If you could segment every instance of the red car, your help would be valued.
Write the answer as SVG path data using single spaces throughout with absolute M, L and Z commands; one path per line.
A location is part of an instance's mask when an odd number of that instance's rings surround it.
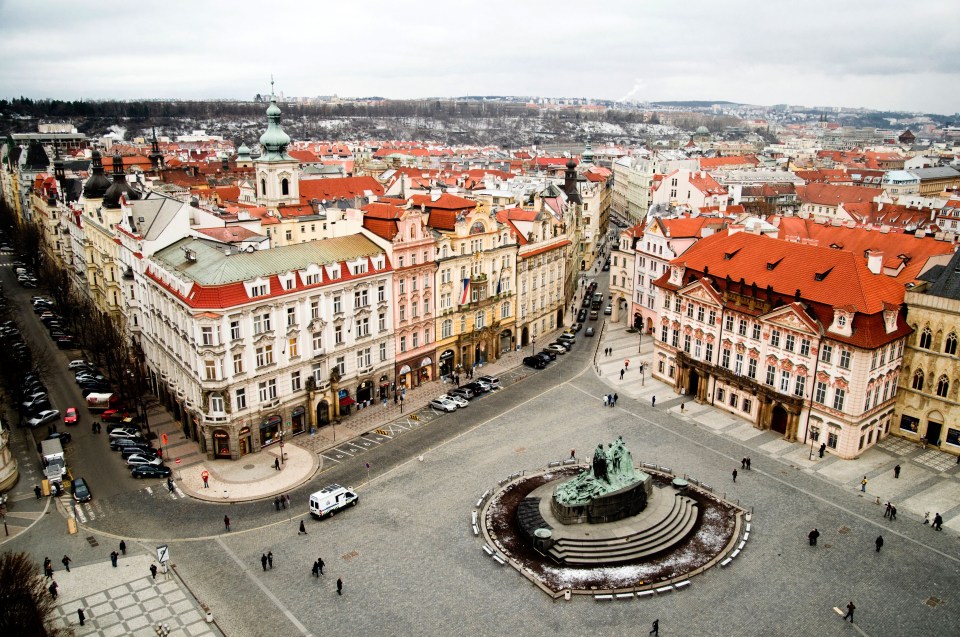
M 76 407 L 71 407 L 66 410 L 64 418 L 64 425 L 74 425 L 78 424 L 78 413 Z
M 103 412 L 101 416 L 101 421 L 109 423 L 120 423 L 131 416 L 130 414 L 124 410 L 112 409 L 108 409 Z

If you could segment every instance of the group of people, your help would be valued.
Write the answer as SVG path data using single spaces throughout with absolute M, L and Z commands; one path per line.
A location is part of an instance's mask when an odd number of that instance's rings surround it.
M 286 509 L 290 502 L 290 496 L 286 494 L 275 496 L 274 502 L 275 510 L 279 512 L 281 509 Z
M 615 407 L 616 404 L 619 398 L 617 393 L 612 394 L 608 394 L 604 395 L 603 399 L 603 403 L 605 407 Z

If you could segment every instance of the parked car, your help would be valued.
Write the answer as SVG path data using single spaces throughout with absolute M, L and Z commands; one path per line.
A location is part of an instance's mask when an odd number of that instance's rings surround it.
M 92 371 L 80 371 L 75 374 L 75 379 L 78 384 L 84 382 L 107 382 L 107 378 L 102 374 Z
M 86 481 L 82 478 L 75 478 L 72 483 L 72 488 L 74 499 L 78 502 L 87 502 L 93 499 Z
M 134 455 L 154 456 L 161 457 L 159 453 L 153 447 L 148 444 L 141 443 L 141 444 L 130 445 L 120 448 L 120 452 L 121 458 L 125 460 Z
M 545 349 L 538 353 L 538 355 L 543 355 L 547 356 L 548 360 L 551 361 L 556 360 L 558 353 L 552 350 Z
M 89 361 L 82 359 L 76 359 L 68 362 L 68 369 L 78 371 L 81 369 L 94 369 L 95 365 Z
M 132 453 L 126 458 L 126 462 L 129 467 L 141 466 L 146 465 L 158 466 L 162 464 L 162 459 L 154 454 L 138 453 Z
M 571 331 L 578 333 L 583 327 L 582 323 L 578 322 L 577 322 L 572 325 L 571 326 Z
M 587 337 L 591 337 L 595 336 L 595 329 L 592 327 L 590 327 L 585 330 L 585 336 Z
M 465 386 L 463 386 L 455 389 L 450 392 L 451 394 L 459 396 L 467 400 L 473 399 L 477 394 L 471 389 Z
M 603 313 L 605 314 L 603 315 L 611 315 L 612 313 L 612 305 L 608 304 L 604 309 Z
M 433 408 L 438 409 L 445 412 L 453 412 L 457 410 L 458 406 L 452 402 L 444 399 L 437 398 L 430 400 L 429 405 Z
M 538 356 L 528 356 L 523 359 L 523 365 L 536 369 L 544 369 L 548 363 L 544 359 Z
M 473 391 L 477 395 L 489 392 L 490 390 L 490 386 L 486 384 L 476 380 L 462 386 Z
M 598 320 L 599 318 L 599 312 L 596 310 L 591 310 L 589 314 L 589 320 L 594 321 Z
M 149 442 L 142 437 L 130 438 L 123 437 L 125 438 L 111 438 L 109 444 L 112 451 L 120 450 L 124 447 L 136 446 L 138 447 L 145 446 L 149 446 Z
M 79 417 L 76 407 L 70 407 L 66 409 L 65 415 L 63 420 L 65 425 L 77 425 Z
M 500 389 L 502 386 L 500 379 L 496 377 L 488 375 L 483 375 L 478 378 L 477 381 L 488 384 L 492 389 Z
M 578 311 L 577 317 L 577 321 L 581 322 L 581 323 L 586 321 L 588 316 L 588 313 L 586 309 L 582 309 Z
M 575 332 L 569 330 L 562 333 L 558 338 L 558 340 L 575 340 L 576 336 Z
M 170 476 L 172 472 L 169 468 L 164 465 L 152 466 L 154 465 L 140 465 L 132 469 L 131 473 L 134 478 L 145 478 L 156 477 L 165 478 Z
M 571 351 L 576 341 L 568 340 L 559 340 L 549 345 L 558 345 L 562 347 L 567 351 Z
M 75 340 L 70 337 L 61 337 L 56 340 L 56 344 L 58 348 L 62 350 L 73 349 L 79 349 L 79 344 Z
M 28 426 L 31 428 L 35 428 L 41 425 L 57 420 L 60 416 L 59 410 L 53 409 L 48 409 L 43 411 L 42 411 L 26 421 Z
M 437 398 L 447 400 L 453 403 L 460 408 L 464 408 L 469 405 L 469 401 L 460 396 L 451 394 L 442 394 Z
M 123 426 L 123 427 L 113 429 L 108 432 L 108 436 L 111 440 L 121 438 L 133 438 L 142 437 L 139 427 L 135 428 Z
M 109 384 L 101 383 L 86 383 L 80 385 L 82 394 L 85 398 L 92 393 L 111 393 L 111 388 Z
M 550 344 L 544 347 L 544 351 L 549 351 L 559 355 L 563 355 L 568 351 L 565 347 L 559 344 Z

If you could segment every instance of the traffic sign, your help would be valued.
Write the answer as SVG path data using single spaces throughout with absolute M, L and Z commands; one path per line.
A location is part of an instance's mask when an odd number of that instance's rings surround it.
M 161 436 L 162 445 L 163 444 L 167 444 L 168 442 L 168 436 L 166 433 L 162 433 Z
M 161 545 L 156 548 L 157 559 L 162 565 L 169 561 L 170 557 L 168 545 Z
M 181 464 L 181 460 L 179 457 L 175 459 L 175 464 L 179 465 Z

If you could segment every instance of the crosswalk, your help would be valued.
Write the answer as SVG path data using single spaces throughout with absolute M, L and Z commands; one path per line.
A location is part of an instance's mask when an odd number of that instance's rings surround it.
M 91 501 L 82 503 L 76 502 L 70 494 L 63 494 L 59 498 L 62 509 L 70 515 L 75 514 L 77 520 L 81 525 L 107 517 L 110 506 L 94 497 Z M 156 486 L 147 486 L 137 490 L 137 494 L 146 499 L 157 499 L 180 500 L 189 498 L 175 482 L 173 491 L 171 491 L 163 484 Z M 119 497 L 130 498 L 129 493 Z

